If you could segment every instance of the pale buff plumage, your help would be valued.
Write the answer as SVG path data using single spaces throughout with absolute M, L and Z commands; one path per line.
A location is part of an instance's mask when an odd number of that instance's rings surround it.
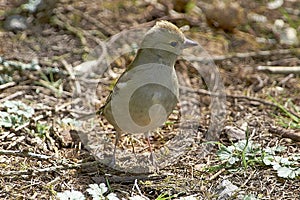
M 141 46 L 135 58 L 118 80 L 113 90 L 107 99 L 105 105 L 100 108 L 99 113 L 104 115 L 108 121 L 114 126 L 117 132 L 114 152 L 113 154 L 112 165 L 115 165 L 115 160 L 116 146 L 120 137 L 123 132 L 128 132 L 133 133 L 142 132 L 146 133 L 158 127 L 164 123 L 178 102 L 179 91 L 178 90 L 178 82 L 174 67 L 178 55 L 181 54 L 183 49 L 188 47 L 197 45 L 197 43 L 187 39 L 178 27 L 171 23 L 166 21 L 160 21 L 146 33 Z M 153 163 L 154 161 L 152 151 L 150 145 L 151 157 Z

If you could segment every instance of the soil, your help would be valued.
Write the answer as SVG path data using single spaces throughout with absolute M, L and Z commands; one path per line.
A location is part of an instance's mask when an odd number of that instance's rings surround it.
M 285 25 L 296 29 L 300 41 L 300 2 L 289 0 L 277 9 L 268 9 L 268 1 L 233 1 L 239 6 L 229 9 L 237 9 L 238 16 L 232 16 L 222 12 L 215 12 L 213 19 L 207 19 L 208 15 L 204 7 L 218 8 L 217 3 L 190 1 L 125 1 L 115 0 L 109 1 L 87 0 L 77 1 L 67 0 L 43 1 L 44 5 L 32 13 L 21 8 L 27 1 L 18 0 L 10 1 L 0 0 L 0 79 L 0 111 L 6 112 L 4 103 L 10 101 L 21 101 L 35 110 L 33 116 L 21 126 L 13 127 L 0 127 L 0 199 L 55 199 L 57 193 L 72 189 L 80 191 L 87 195 L 86 189 L 93 183 L 104 183 L 116 194 L 127 199 L 133 194 L 142 194 L 152 200 L 163 194 L 175 198 L 194 195 L 200 199 L 218 199 L 218 188 L 223 180 L 228 180 L 238 187 L 238 191 L 228 199 L 238 199 L 240 195 L 252 195 L 259 199 L 300 199 L 300 178 L 280 178 L 272 167 L 261 164 L 241 165 L 242 161 L 230 167 L 218 158 L 217 153 L 221 144 L 228 146 L 246 137 L 264 148 L 278 146 L 287 147 L 279 155 L 285 157 L 300 156 L 300 81 L 299 72 L 275 73 L 259 70 L 258 66 L 276 66 L 293 67 L 300 66 L 300 44 L 287 45 L 280 43 L 280 34 L 274 33 L 274 21 L 281 18 Z M 198 42 L 201 46 L 184 54 L 175 64 L 180 84 L 181 101 L 164 126 L 150 134 L 150 142 L 157 157 L 158 166 L 153 168 L 148 161 L 149 154 L 147 141 L 143 134 L 139 135 L 123 134 L 117 149 L 117 159 L 122 163 L 113 169 L 107 165 L 113 150 L 115 131 L 103 116 L 98 115 L 82 123 L 77 118 L 98 108 L 103 105 L 117 79 L 134 57 L 134 52 L 128 52 L 112 61 L 108 68 L 98 73 L 77 77 L 75 72 L 79 65 L 100 55 L 103 41 L 109 42 L 114 35 L 127 30 L 140 30 L 153 26 L 157 20 L 167 20 L 179 26 L 189 25 L 190 29 L 183 34 Z M 7 30 L 4 25 L 7 18 L 12 15 L 24 16 L 28 24 L 28 28 L 24 30 Z M 265 22 L 250 20 L 254 13 L 266 18 Z M 211 74 L 220 76 L 216 89 L 212 87 L 216 80 Z M 225 17 L 230 21 L 235 21 L 229 25 L 218 20 Z M 216 139 L 221 143 L 207 144 L 207 139 Z M 195 120 L 186 120 L 188 115 L 197 116 Z M 168 155 L 161 153 L 166 147 L 170 151 Z M 224 96 L 214 96 L 214 92 L 221 92 Z M 90 95 L 90 91 L 96 91 L 97 97 Z M 198 56 L 198 61 L 193 60 L 193 55 Z M 34 62 L 39 64 L 40 68 L 35 68 Z M 138 184 L 140 191 L 133 189 Z M 200 77 L 197 63 L 201 68 Z M 78 83 L 82 85 L 79 93 Z

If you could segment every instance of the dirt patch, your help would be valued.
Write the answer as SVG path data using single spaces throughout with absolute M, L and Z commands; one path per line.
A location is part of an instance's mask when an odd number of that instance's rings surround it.
M 200 43 L 218 69 L 226 94 L 226 114 L 220 138 L 222 144 L 229 146 L 238 141 L 224 127 L 233 127 L 242 133 L 239 137 L 246 138 L 265 149 L 277 146 L 285 146 L 285 150 L 275 154 L 286 158 L 299 157 L 299 138 L 289 138 L 288 131 L 300 132 L 299 123 L 300 88 L 299 73 L 277 74 L 259 70 L 257 66 L 300 66 L 300 54 L 299 45 L 280 44 L 280 35 L 273 31 L 275 19 L 282 19 L 286 25 L 299 32 L 299 1 L 286 1 L 278 9 L 268 10 L 266 1 L 237 1 L 246 14 L 246 20 L 229 32 L 207 24 L 202 5 L 190 0 L 188 4 L 183 3 L 182 13 L 174 13 L 173 1 L 163 1 L 159 3 L 152 3 L 148 1 L 78 1 L 58 0 L 46 5 L 31 13 L 21 8 L 25 1 L 0 1 L 1 24 L 0 35 L 0 110 L 2 114 L 8 113 L 7 119 L 16 121 L 1 121 L 0 134 L 0 192 L 0 197 L 4 199 L 45 199 L 54 198 L 57 192 L 74 189 L 83 192 L 93 183 L 104 183 L 119 197 L 127 198 L 133 194 L 139 194 L 138 190 L 133 190 L 135 178 L 142 194 L 153 200 L 163 194 L 175 197 L 195 195 L 200 199 L 218 199 L 218 187 L 226 179 L 239 188 L 231 199 L 241 198 L 241 196 L 252 195 L 259 199 L 298 199 L 300 194 L 299 185 L 299 173 L 296 179 L 279 177 L 276 170 L 256 160 L 262 155 L 257 154 L 254 160 L 249 154 L 245 166 L 241 160 L 231 165 L 217 156 L 221 144 L 215 145 L 203 156 L 205 135 L 211 124 L 211 104 L 212 94 L 208 90 L 209 86 L 203 78 L 199 78 L 196 69 L 190 67 L 190 63 L 182 60 L 178 61 L 175 66 L 182 86 L 181 91 L 185 91 L 187 87 L 194 91 L 185 93 L 187 102 L 197 110 L 200 106 L 198 123 L 191 123 L 188 130 L 194 142 L 190 144 L 184 154 L 178 154 L 155 174 L 130 174 L 113 170 L 96 161 L 80 136 L 76 116 L 87 113 L 76 113 L 73 107 L 84 105 L 73 94 L 78 89 L 74 77 L 74 67 L 86 61 L 89 56 L 101 42 L 126 29 L 152 26 L 156 20 L 165 19 L 179 26 L 189 25 L 191 29 L 184 34 Z M 129 53 L 114 61 L 101 77 L 88 78 L 84 80 L 87 85 L 100 84 L 100 95 L 95 99 L 91 98 L 92 108 L 102 105 L 116 80 L 135 56 Z M 178 136 L 180 127 L 180 110 L 187 104 L 183 103 L 177 107 L 165 126 L 157 130 L 150 138 L 156 152 Z M 134 157 L 132 145 L 137 154 L 148 156 L 147 143 L 143 136 L 124 135 L 118 147 Z M 8 31 L 4 29 L 5 20 L 12 15 L 20 15 L 27 20 L 29 28 L 22 31 Z M 102 116 L 94 117 L 95 130 L 106 134 L 113 146 L 114 129 Z M 263 22 L 253 21 L 249 14 L 258 14 L 267 20 Z M 4 103 L 20 101 L 26 105 L 10 105 Z M 24 112 L 10 111 L 9 106 Z M 204 63 L 206 57 L 200 57 Z M 30 112 L 31 107 L 35 112 Z

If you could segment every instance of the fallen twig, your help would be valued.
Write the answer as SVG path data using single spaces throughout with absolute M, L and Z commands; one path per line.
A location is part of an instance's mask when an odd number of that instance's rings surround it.
M 94 25 L 100 30 L 102 31 L 100 32 L 102 37 L 104 38 L 102 39 L 106 39 L 107 35 L 115 35 L 116 33 L 116 31 L 115 31 L 106 25 L 102 22 L 89 15 L 85 12 L 81 12 L 83 11 L 77 9 L 73 7 L 73 10 L 72 10 L 74 13 L 79 15 L 80 16 L 81 16 L 88 21 Z
M 292 66 L 294 67 L 286 66 L 259 66 L 256 68 L 260 71 L 265 71 L 273 73 L 286 74 L 300 74 L 300 66 Z
M 44 155 L 42 154 L 38 154 L 26 151 L 18 150 L 0 150 L 0 155 L 10 155 L 15 156 L 26 157 L 35 158 L 43 160 L 47 160 L 53 157 L 51 156 Z
M 16 137 L 12 138 L 12 142 L 8 145 L 7 149 L 9 149 L 13 147 L 17 144 L 25 139 L 25 136 L 19 136 L 21 137 Z
M 15 83 L 17 82 L 10 82 L 0 85 L 0 90 L 7 89 L 5 88 L 11 87 L 17 84 Z
M 137 175 L 132 174 L 128 175 L 112 175 L 98 176 L 92 178 L 95 182 L 100 184 L 101 183 L 106 182 L 108 179 L 110 183 L 133 183 L 136 179 L 139 180 L 143 181 L 150 180 L 160 180 L 166 177 L 168 175 L 151 175 L 147 174 Z
M 13 99 L 19 96 L 21 96 L 25 94 L 25 91 L 19 91 L 17 92 L 5 97 L 6 98 L 0 99 L 0 103 Z
M 16 132 L 28 126 L 28 124 L 29 126 L 31 122 L 30 121 L 23 124 L 22 125 L 15 128 L 14 131 L 16 131 Z M 35 122 L 46 117 L 47 116 L 49 115 L 40 115 L 32 119 L 35 121 Z M 49 112 L 48 114 L 50 114 Z
M 208 181 L 211 181 L 215 179 L 221 174 L 225 171 L 227 170 L 224 168 L 223 168 L 216 173 L 210 177 L 209 177 Z
M 221 98 L 221 95 L 225 96 L 226 98 L 241 99 L 247 100 L 250 101 L 258 102 L 268 106 L 274 107 L 280 109 L 282 108 L 278 105 L 278 104 L 267 101 L 259 98 L 247 96 L 241 95 L 233 95 L 221 93 L 215 93 L 202 89 L 198 89 L 196 90 L 188 87 L 182 86 L 180 86 L 180 89 L 184 90 L 188 92 L 197 92 L 195 93 L 201 94 L 213 96 L 220 96 Z M 286 109 L 289 112 L 293 115 L 299 118 L 300 118 L 300 116 L 294 112 L 290 110 Z
M 78 169 L 81 168 L 89 167 L 100 164 L 99 163 L 99 161 L 92 161 L 94 162 L 90 162 L 75 164 L 70 164 L 55 166 L 45 168 L 33 169 L 24 170 L 16 171 L 0 171 L 0 177 L 8 176 L 12 176 L 29 175 L 33 175 L 41 173 L 45 173 L 52 172 L 60 170 Z
M 69 74 L 69 75 L 71 79 L 74 83 L 73 90 L 74 92 L 75 90 L 76 94 L 80 94 L 81 93 L 81 89 L 80 84 L 78 80 L 78 78 L 77 80 L 74 72 L 72 66 L 68 64 L 66 60 L 62 59 L 62 61 L 61 61 L 64 66 Z
M 82 30 L 77 27 L 75 27 L 70 24 L 70 20 L 66 17 L 60 13 L 58 12 L 56 12 L 56 14 L 53 18 L 52 22 L 59 26 L 60 27 L 66 30 L 67 30 L 73 34 L 77 37 L 78 37 L 80 41 L 85 52 L 89 52 L 89 51 L 86 38 L 85 38 L 83 33 Z
M 289 138 L 295 141 L 300 142 L 300 131 L 291 130 L 283 129 L 285 128 L 276 127 L 272 126 L 269 130 L 270 132 L 281 136 L 287 138 Z
M 188 56 L 184 57 L 189 61 L 205 62 L 209 62 L 214 61 L 214 62 L 221 61 L 228 59 L 237 58 L 242 59 L 252 57 L 262 57 L 280 54 L 282 55 L 287 54 L 291 54 L 295 52 L 300 52 L 300 48 L 297 48 L 293 49 L 283 49 L 271 50 L 263 51 L 251 52 L 239 53 L 235 53 L 230 55 L 226 55 L 212 56 L 208 58 L 206 57 Z

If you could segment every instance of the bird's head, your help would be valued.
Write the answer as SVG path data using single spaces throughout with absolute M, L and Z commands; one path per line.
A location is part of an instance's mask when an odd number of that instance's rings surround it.
M 146 34 L 143 40 L 141 45 L 141 49 L 147 49 L 147 48 L 164 50 L 177 55 L 181 54 L 183 49 L 186 48 L 198 45 L 197 43 L 191 40 L 187 39 L 179 28 L 173 24 L 167 21 L 158 21 L 155 26 L 150 29 Z

